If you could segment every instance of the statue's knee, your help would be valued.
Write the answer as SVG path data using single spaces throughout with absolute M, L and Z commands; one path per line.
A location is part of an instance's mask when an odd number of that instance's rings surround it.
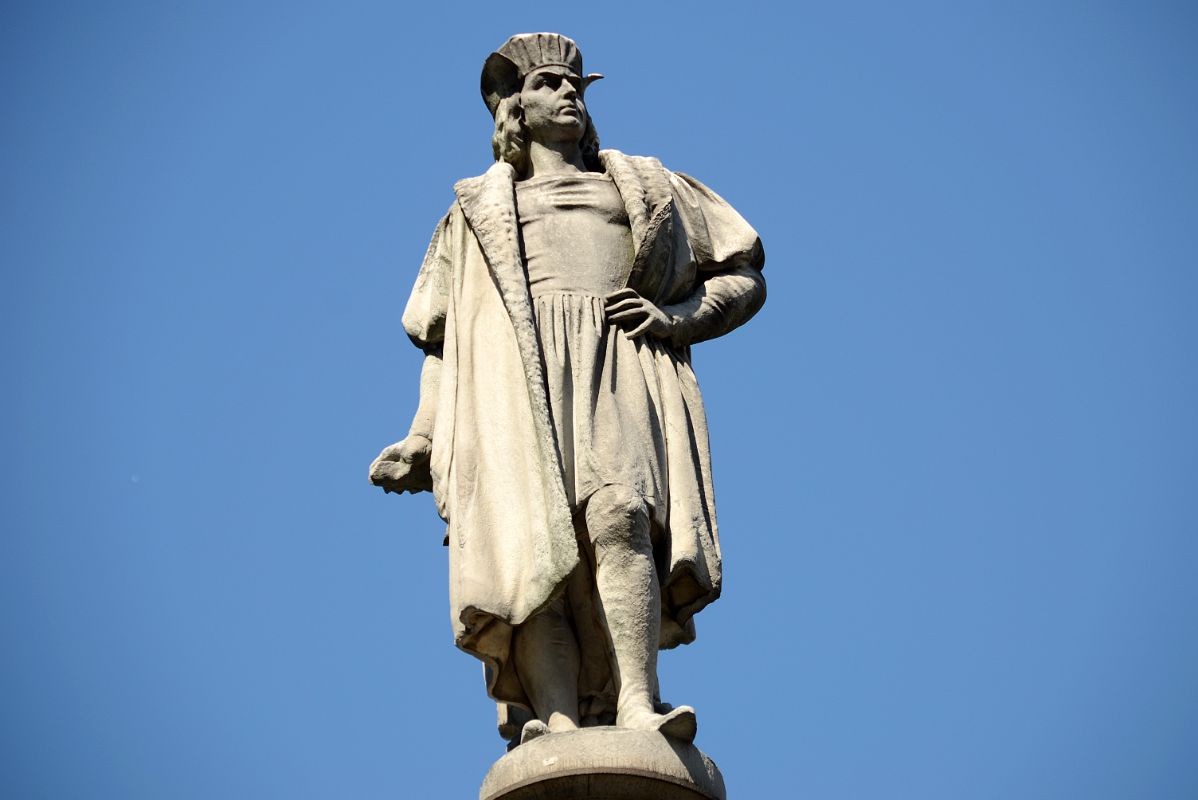
M 610 545 L 625 546 L 648 536 L 648 508 L 642 496 L 627 486 L 612 484 L 601 488 L 589 500 L 586 512 L 587 527 L 592 544 L 598 548 Z
M 634 519 L 640 516 L 647 516 L 647 510 L 645 502 L 641 495 L 627 486 L 616 484 L 609 484 L 598 490 L 589 500 L 587 510 L 588 519 L 593 515 L 613 519 Z

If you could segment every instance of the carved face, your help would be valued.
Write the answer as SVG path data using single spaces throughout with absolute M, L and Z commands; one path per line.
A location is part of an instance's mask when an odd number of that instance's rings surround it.
M 520 96 L 525 125 L 534 140 L 545 142 L 554 141 L 579 141 L 586 130 L 587 119 L 581 78 L 564 67 L 548 66 L 537 70 L 526 76 Z

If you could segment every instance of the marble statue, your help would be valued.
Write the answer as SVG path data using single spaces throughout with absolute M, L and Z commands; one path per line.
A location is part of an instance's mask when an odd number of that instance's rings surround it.
M 556 33 L 514 35 L 485 61 L 480 88 L 494 120 L 494 166 L 455 185 L 456 200 L 435 231 L 401 320 L 408 336 L 425 354 L 417 413 L 405 439 L 384 449 L 370 467 L 370 481 L 390 492 L 431 491 L 448 528 L 451 615 L 456 645 L 484 662 L 487 692 L 499 703 L 500 732 L 516 745 L 594 725 L 652 732 L 686 744 L 696 736 L 694 709 L 662 703 L 657 680 L 657 652 L 695 639 L 694 615 L 721 594 L 721 566 L 705 413 L 690 358 L 692 345 L 727 333 L 751 318 L 764 304 L 763 249 L 757 233 L 730 205 L 696 179 L 668 170 L 656 159 L 602 150 L 584 99 L 597 74 L 585 74 L 577 44 Z

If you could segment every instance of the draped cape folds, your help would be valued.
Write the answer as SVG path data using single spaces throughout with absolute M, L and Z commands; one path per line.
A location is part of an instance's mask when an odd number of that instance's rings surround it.
M 482 175 L 455 184 L 456 201 L 436 229 L 403 316 L 404 329 L 415 344 L 428 351 L 441 349 L 443 359 L 430 466 L 438 511 L 448 524 L 451 615 L 456 645 L 484 661 L 489 694 L 497 700 L 528 707 L 528 701 L 510 659 L 512 630 L 564 592 L 566 580 L 582 558 L 563 477 L 533 306 L 521 252 L 512 166 L 499 161 Z M 693 615 L 720 595 L 721 567 L 705 416 L 687 345 L 670 345 L 645 337 L 636 340 L 655 373 L 654 410 L 663 422 L 669 489 L 669 509 L 658 509 L 657 566 L 662 588 L 662 648 L 694 640 Z M 627 209 L 635 252 L 626 284 L 661 307 L 681 302 L 700 289 L 704 278 L 733 268 L 762 268 L 763 256 L 758 234 L 724 200 L 691 177 L 666 170 L 658 160 L 606 150 L 599 154 Z

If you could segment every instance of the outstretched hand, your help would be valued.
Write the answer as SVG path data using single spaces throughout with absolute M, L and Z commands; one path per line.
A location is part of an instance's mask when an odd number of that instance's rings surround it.
M 430 467 L 432 441 L 420 434 L 411 434 L 403 440 L 385 448 L 370 466 L 369 476 L 371 483 L 382 488 L 387 492 L 402 493 L 406 491 L 413 493 L 432 490 L 432 481 Z
M 668 339 L 671 335 L 674 324 L 671 318 L 657 306 L 629 287 L 605 296 L 605 309 L 608 320 L 620 326 L 629 338 L 634 338 L 648 333 L 658 339 Z

